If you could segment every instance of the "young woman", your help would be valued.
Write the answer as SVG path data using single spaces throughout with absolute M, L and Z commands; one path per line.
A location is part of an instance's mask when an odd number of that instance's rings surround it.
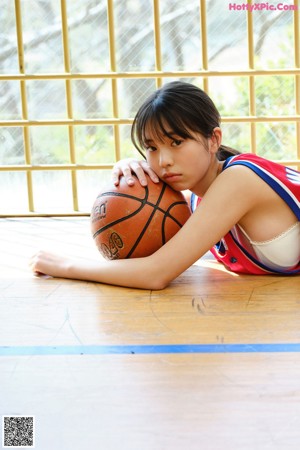
M 232 271 L 257 274 L 295 274 L 300 272 L 300 173 L 252 154 L 242 154 L 222 144 L 222 133 L 220 127 L 220 116 L 212 100 L 200 89 L 189 83 L 173 82 L 165 85 L 148 98 L 138 111 L 132 127 L 132 140 L 137 149 L 146 153 L 146 161 L 124 160 L 117 163 L 113 170 L 114 183 L 118 184 L 120 176 L 124 175 L 129 185 L 134 185 L 133 172 L 143 186 L 147 183 L 145 172 L 155 181 L 162 180 L 176 190 L 192 192 L 191 200 L 192 216 L 174 237 L 155 253 L 145 258 L 94 262 L 88 263 L 42 252 L 32 258 L 31 265 L 33 272 L 60 277 L 78 279 L 131 287 L 150 289 L 162 289 L 195 262 L 209 250 Z

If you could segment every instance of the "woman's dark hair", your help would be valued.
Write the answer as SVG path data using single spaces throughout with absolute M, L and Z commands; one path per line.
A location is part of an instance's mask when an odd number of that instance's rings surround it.
M 204 91 L 192 84 L 176 81 L 168 83 L 161 88 L 155 91 L 142 105 L 139 109 L 136 115 L 132 126 L 131 135 L 132 142 L 140 153 L 144 156 L 143 150 L 145 147 L 145 129 L 150 127 L 152 133 L 158 140 L 162 140 L 165 135 L 171 138 L 170 131 L 185 139 L 194 139 L 193 132 L 199 133 L 206 138 L 212 137 L 214 128 L 220 126 L 220 115 L 212 100 Z M 229 147 L 222 145 L 218 148 L 217 157 L 220 160 L 224 160 L 230 156 L 241 153 Z

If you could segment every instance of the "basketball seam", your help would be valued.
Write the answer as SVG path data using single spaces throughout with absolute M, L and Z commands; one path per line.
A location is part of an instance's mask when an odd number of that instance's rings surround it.
M 143 229 L 135 242 L 135 243 L 127 255 L 126 258 L 129 258 L 132 254 L 138 245 L 142 238 L 145 232 L 152 220 L 152 219 L 158 208 L 158 206 L 162 198 L 166 188 L 166 186 L 167 185 L 163 184 L 160 194 L 157 200 L 155 205 L 153 205 L 153 210 Z
M 110 195 L 123 197 L 128 198 L 128 197 L 132 199 L 137 200 L 141 203 L 140 207 L 135 211 L 127 216 L 119 219 L 113 222 L 111 222 L 103 227 L 97 230 L 93 235 L 93 239 L 94 239 L 101 233 L 107 229 L 120 223 L 132 217 L 138 213 L 144 206 L 147 201 L 148 195 L 149 195 L 149 191 L 147 187 L 145 187 L 145 197 L 142 199 L 137 199 L 136 197 L 125 194 L 115 193 L 116 192 L 104 193 L 97 198 L 101 198 L 101 196 L 106 196 Z
M 97 200 L 105 196 L 119 197 L 123 197 L 131 199 L 142 203 L 142 207 L 143 206 L 146 204 L 153 207 L 156 207 L 160 212 L 165 213 L 166 211 L 158 206 L 156 206 L 158 205 L 147 200 L 147 198 L 145 197 L 141 199 L 137 197 L 127 194 L 118 193 L 111 191 L 113 192 L 107 192 L 102 194 L 97 197 Z M 178 202 L 174 203 L 171 206 L 175 204 L 178 203 L 182 203 L 184 204 L 187 202 Z M 139 209 L 132 213 L 135 214 L 139 212 Z M 128 217 L 132 217 L 130 216 L 125 216 Z M 170 208 L 171 207 L 167 208 L 170 209 Z
M 162 212 L 164 216 L 162 226 L 163 227 L 165 223 L 167 217 L 171 219 L 178 225 L 182 228 L 182 225 L 174 216 L 169 213 L 170 209 L 177 205 L 181 204 L 185 205 L 188 204 L 184 201 L 178 202 L 173 203 L 167 210 L 164 210 L 154 203 L 148 202 L 144 199 L 136 199 L 136 197 L 132 197 L 132 199 L 137 200 L 141 203 L 140 207 L 132 213 L 126 216 L 108 224 L 97 230 L 93 235 L 93 239 L 97 238 L 96 237 L 107 229 L 120 223 L 126 220 L 131 218 L 140 212 L 140 211 L 146 204 L 153 207 L 153 211 L 149 219 L 152 220 L 152 215 L 157 211 Z M 162 230 L 163 244 L 166 242 L 165 239 L 164 227 Z M 145 232 L 144 228 L 141 233 L 144 231 Z M 128 198 L 126 195 L 124 197 Z
M 166 243 L 165 230 L 165 223 L 167 218 L 169 218 L 173 220 L 180 228 L 184 225 L 183 224 L 173 216 L 171 215 L 169 211 L 176 205 L 183 204 L 187 205 L 187 202 L 185 201 L 180 201 L 182 202 L 178 202 L 172 203 L 166 211 L 163 218 L 162 225 L 162 231 L 161 229 L 163 245 Z

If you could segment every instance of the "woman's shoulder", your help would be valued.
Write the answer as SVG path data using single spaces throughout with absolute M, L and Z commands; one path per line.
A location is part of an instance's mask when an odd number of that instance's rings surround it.
M 251 173 L 255 178 L 252 177 L 252 185 L 248 192 L 254 192 L 255 185 L 257 187 L 259 178 L 263 183 L 261 186 L 262 190 L 266 184 L 274 190 L 291 208 L 297 217 L 300 217 L 299 209 L 300 207 L 300 172 L 290 167 L 284 165 L 277 162 L 271 161 L 257 155 L 251 154 L 240 154 L 242 155 L 235 156 L 225 161 L 223 168 L 223 173 L 230 172 L 235 181 L 237 180 L 236 176 L 242 175 L 240 169 L 244 169 L 245 180 L 250 186 L 251 180 Z M 239 181 L 242 186 L 242 178 L 240 176 Z M 238 170 L 234 173 L 234 169 Z

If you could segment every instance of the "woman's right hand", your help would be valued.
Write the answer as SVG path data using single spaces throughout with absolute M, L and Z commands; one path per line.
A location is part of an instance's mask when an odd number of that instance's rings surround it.
M 143 160 L 139 161 L 132 158 L 127 158 L 119 161 L 115 164 L 112 170 L 112 179 L 116 187 L 119 183 L 120 177 L 124 176 L 126 181 L 129 186 L 133 186 L 135 183 L 135 178 L 131 175 L 135 174 L 139 181 L 142 186 L 147 186 L 147 179 L 145 174 L 148 174 L 150 178 L 154 183 L 158 183 L 159 179 L 155 172 L 151 169 L 147 161 Z

